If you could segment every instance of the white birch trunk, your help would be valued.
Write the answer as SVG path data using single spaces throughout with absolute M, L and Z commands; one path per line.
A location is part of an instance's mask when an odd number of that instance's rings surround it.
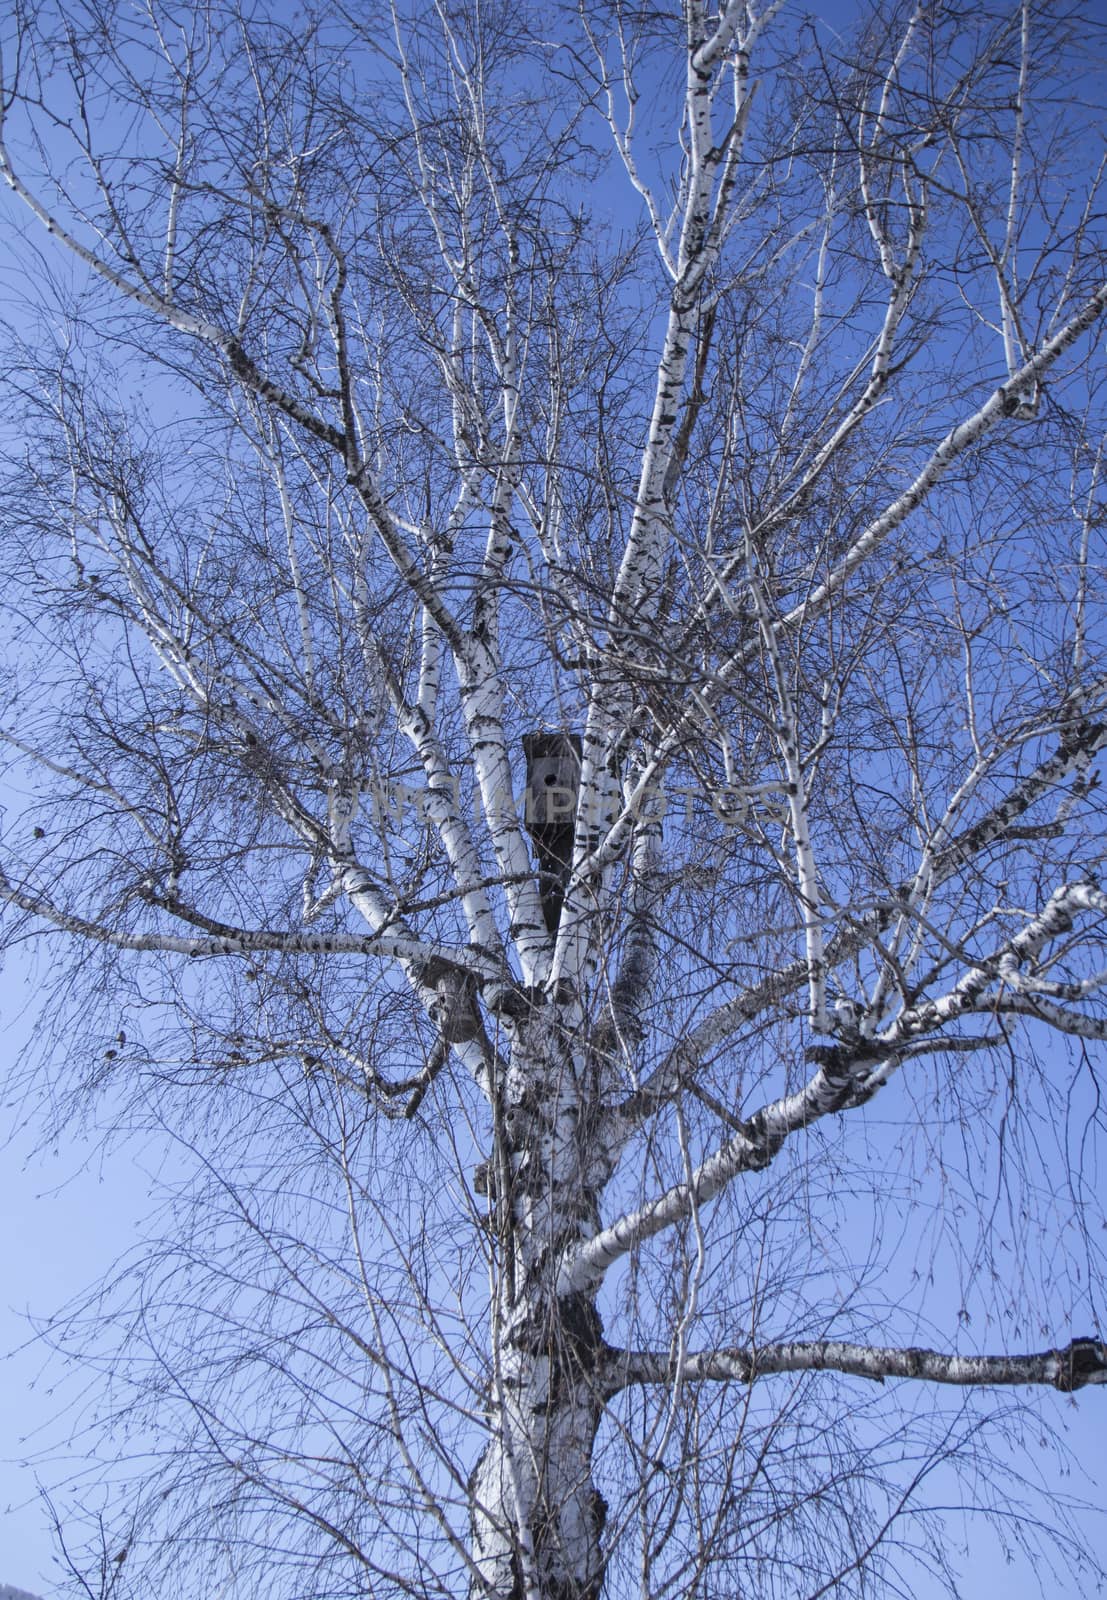
M 519 1023 L 501 1097 L 499 1150 L 494 1166 L 502 1176 L 488 1180 L 505 1265 L 493 1314 L 493 1369 L 488 1402 L 489 1438 L 470 1482 L 474 1566 L 473 1594 L 525 1600 L 596 1600 L 601 1591 L 604 1564 L 600 1541 L 607 1509 L 592 1480 L 592 1447 L 603 1409 L 602 1372 L 604 1344 L 599 1316 L 590 1293 L 556 1296 L 557 1265 L 565 1249 L 592 1236 L 598 1227 L 595 1192 L 586 1169 L 581 1118 L 580 1072 L 553 1007 L 545 1007 Z
M 119 1009 L 144 997 L 129 1034 L 102 979 L 77 1040 L 44 1012 L 91 1092 L 111 1074 L 208 1129 L 259 1267 L 212 1265 L 214 1360 L 174 1294 L 140 1293 L 178 1368 L 157 1349 L 153 1394 L 191 1408 L 183 1466 L 123 1568 L 104 1555 L 96 1594 L 177 1592 L 192 1548 L 199 1593 L 308 1593 L 300 1573 L 326 1571 L 329 1592 L 457 1596 L 460 1565 L 472 1600 L 598 1600 L 637 1554 L 642 1595 L 790 1592 L 809 1554 L 811 1592 L 863 1590 L 880 1540 L 913 1548 L 898 1520 L 954 1435 L 922 1425 L 913 1487 L 845 1450 L 852 1401 L 812 1399 L 786 1375 L 1107 1389 L 1102 1318 L 1029 1355 L 916 1346 L 903 1246 L 888 1238 L 886 1172 L 941 1174 L 918 1237 L 965 1269 L 1034 1245 L 1008 1303 L 1027 1322 L 1103 1303 L 1091 1137 L 1103 1098 L 1091 1048 L 1107 1041 L 1107 912 L 1096 761 L 1107 747 L 1101 538 L 1107 415 L 1087 357 L 1107 318 L 1107 255 L 1097 234 L 1106 168 L 1073 177 L 1103 143 L 1048 109 L 1080 53 L 1047 6 L 879 18 L 844 54 L 791 27 L 781 0 L 570 9 L 538 32 L 500 26 L 466 2 L 299 25 L 185 3 L 180 40 L 159 12 L 46 2 L 21 16 L 28 42 L 0 63 L 0 184 L 105 297 L 72 341 L 18 351 L 7 385 L 22 435 L 0 462 L 1 592 L 12 622 L 0 741 L 15 761 L 0 813 L 0 904 L 13 945 L 35 930 L 119 963 Z M 556 850 L 514 791 L 536 735 L 580 746 L 576 815 Z M 780 1439 L 817 1404 L 820 1447 L 784 1454 L 721 1395 L 728 1461 L 708 1447 L 706 1386 L 760 1384 Z M 592 132 L 600 105 L 653 243 L 614 242 Z M 853 1206 L 872 1195 L 872 1253 L 809 1243 L 825 1173 Z M 814 1125 L 857 1110 L 903 1074 L 909 1096 L 832 1148 Z M 655 1398 L 612 1419 L 608 1516 L 592 1460 L 605 1406 L 634 1385 Z M 1079 1044 L 1080 1071 L 1020 1047 L 1020 1019 Z M 660 1291 L 611 1305 L 608 1345 L 597 1305 L 607 1273 L 627 1270 Z M 1039 1148 L 1077 1149 L 1067 1120 L 1087 1114 L 1085 1165 L 1062 1184 Z M 1017 1243 L 985 1204 L 962 1241 L 960 1201 L 1004 1187 Z M 188 1299 L 202 1300 L 201 1223 L 185 1231 Z M 754 1290 L 725 1264 L 751 1250 L 751 1216 L 763 1232 Z M 131 362 L 148 344 L 157 389 L 131 391 Z M 199 412 L 171 419 L 177 382 L 192 377 Z M 351 1411 L 349 1348 L 372 1369 Z M 212 1217 L 216 1257 L 232 1237 L 222 1196 Z M 222 1130 L 195 1087 L 244 1120 Z M 489 1262 L 488 1386 L 479 1362 Z M 193 959 L 220 965 L 212 983 L 181 975 Z
M 472 1598 L 494 1596 L 499 1600 L 598 1600 L 605 1565 L 600 1543 L 607 1508 L 592 1479 L 591 1454 L 602 1406 L 588 1375 L 599 1327 L 594 1309 L 584 1300 L 556 1316 L 537 1298 L 520 1306 L 505 1332 L 503 1356 L 489 1408 L 490 1437 L 471 1480 L 474 1565 L 481 1576 L 472 1583 Z

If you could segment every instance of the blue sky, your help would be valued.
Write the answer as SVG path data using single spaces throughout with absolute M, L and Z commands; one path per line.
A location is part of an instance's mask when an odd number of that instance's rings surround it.
M 41 1136 L 24 1126 L 19 1107 L 5 1103 L 0 1126 L 0 1304 L 0 1352 L 13 1352 L 4 1363 L 0 1410 L 0 1580 L 51 1596 L 52 1550 L 45 1507 L 37 1496 L 34 1467 L 23 1464 L 41 1449 L 52 1455 L 66 1436 L 66 1419 L 58 1417 L 60 1368 L 41 1344 L 26 1343 L 33 1330 L 26 1317 L 43 1320 L 91 1285 L 142 1236 L 143 1222 L 152 1209 L 162 1152 L 146 1143 L 118 1143 L 107 1153 L 73 1135 L 54 1147 L 41 1148 Z M 1107 1500 L 1107 1394 L 1093 1389 L 1071 1399 L 1041 1395 L 1042 1414 L 1069 1434 L 1076 1456 L 1098 1482 L 1080 1483 L 1081 1492 L 1090 1500 Z M 966 1594 L 974 1594 L 988 1584 L 1000 1582 L 1007 1600 L 1026 1600 L 1057 1587 L 1044 1573 L 1040 1579 L 1023 1559 L 1007 1567 L 997 1540 L 983 1525 L 976 1525 L 964 1569 Z M 9 1029 L 0 1053 L 5 1075 L 26 1034 L 24 1003 L 36 976 L 31 964 L 14 955 L 0 978 L 0 1012 Z M 971 1542 L 959 1516 L 951 1518 L 950 1532 L 954 1543 Z M 1059 1487 L 1072 1491 L 1076 1476 L 1056 1479 Z M 922 1587 L 916 1591 L 919 1600 L 939 1592 Z M 1041 1464 L 1050 1471 L 1052 1459 L 1044 1451 Z
M 83 1455 L 81 1446 L 66 1450 L 71 1419 L 97 1403 L 97 1378 L 68 1371 L 35 1334 L 35 1326 L 90 1287 L 144 1237 L 166 1172 L 167 1153 L 147 1140 L 119 1141 L 109 1150 L 74 1135 L 45 1148 L 31 1128 L 17 1125 L 0 1154 L 0 1350 L 4 1357 L 0 1373 L 0 1580 L 51 1600 L 58 1571 L 47 1509 L 37 1491 L 37 1473 L 48 1483 L 75 1472 L 96 1481 L 98 1464 Z M 1060 1493 L 1107 1505 L 1107 1395 L 1090 1388 L 1071 1398 L 1040 1391 L 1032 1398 L 1046 1424 L 1065 1438 L 1075 1461 L 1070 1475 L 1044 1440 L 1029 1465 Z M 1000 1583 L 1005 1600 L 1028 1600 L 1073 1593 L 1021 1555 L 1008 1563 L 996 1534 L 981 1520 L 954 1514 L 949 1519 L 950 1557 L 969 1597 Z M 35 976 L 29 960 L 9 957 L 0 982 L 0 1012 L 7 1023 L 2 1056 L 6 1079 L 27 1028 L 26 996 Z M 932 1499 L 948 1493 L 954 1506 L 957 1486 L 951 1475 L 932 1484 Z M 915 1589 L 916 1600 L 936 1600 L 944 1591 L 923 1581 Z M 1107 1562 L 1107 1526 L 1100 1526 L 1100 1557 Z M 5 1103 L 3 1127 L 11 1128 L 14 1106 Z M 858 1381 L 859 1397 L 867 1399 L 871 1389 Z
M 67 1420 L 57 1415 L 64 1388 L 62 1368 L 36 1334 L 35 1326 L 94 1283 L 139 1236 L 141 1220 L 151 1209 L 151 1181 L 145 1165 L 153 1152 L 136 1141 L 105 1156 L 96 1146 L 71 1135 L 54 1148 L 41 1148 L 41 1135 L 12 1121 L 16 1106 L 4 1103 L 0 1153 L 0 1349 L 3 1355 L 0 1415 L 0 1580 L 48 1597 L 55 1561 L 48 1512 L 38 1493 L 34 1457 L 41 1451 L 52 1455 L 67 1434 Z M 6 1026 L 2 1062 L 6 1081 L 24 1030 L 19 1013 L 30 971 L 9 956 L 0 984 L 0 1007 Z

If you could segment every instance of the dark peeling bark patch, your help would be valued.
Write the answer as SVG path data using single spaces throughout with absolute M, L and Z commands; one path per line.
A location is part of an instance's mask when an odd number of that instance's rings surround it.
M 1055 1387 L 1061 1392 L 1070 1393 L 1095 1380 L 1101 1381 L 1107 1366 L 1107 1344 L 1093 1338 L 1075 1338 L 1066 1350 L 1060 1352 L 1060 1369 Z
M 509 1596 L 509 1600 L 525 1600 L 525 1585 L 521 1569 L 521 1564 L 518 1553 L 514 1551 L 511 1562 L 512 1572 L 512 1585 Z
M 604 1339 L 602 1319 L 593 1299 L 584 1293 L 574 1293 L 559 1300 L 559 1330 L 572 1363 L 582 1374 L 590 1376 L 596 1373 L 608 1348 Z

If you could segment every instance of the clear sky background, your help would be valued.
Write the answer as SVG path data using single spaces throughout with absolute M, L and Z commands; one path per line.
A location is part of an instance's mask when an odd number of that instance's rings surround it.
M 94 1142 L 71 1136 L 56 1147 L 41 1148 L 41 1135 L 21 1124 L 18 1108 L 7 1101 L 0 1112 L 0 1418 L 0 1580 L 52 1600 L 58 1570 L 47 1508 L 38 1493 L 37 1478 L 54 1483 L 68 1471 L 96 1474 L 96 1463 L 83 1458 L 79 1445 L 66 1465 L 59 1465 L 70 1432 L 64 1405 L 79 1389 L 33 1327 L 87 1289 L 143 1237 L 172 1159 L 147 1140 L 117 1143 L 106 1155 Z M 1045 1421 L 1068 1438 L 1075 1460 L 1089 1478 L 1058 1473 L 1052 1452 L 1044 1450 L 1035 1465 L 1062 1493 L 1107 1506 L 1107 1390 L 1092 1387 L 1071 1398 L 1040 1391 L 1033 1397 Z M 1021 1557 L 1008 1564 L 995 1534 L 983 1521 L 950 1518 L 951 1555 L 967 1598 L 998 1590 L 1005 1600 L 1057 1600 L 1077 1594 Z M 30 962 L 10 955 L 0 980 L 0 1018 L 7 1024 L 0 1060 L 5 1080 L 27 1029 L 27 996 L 35 976 Z M 1107 1526 L 1102 1518 L 1091 1542 L 1101 1539 L 1100 1557 L 1107 1565 Z M 937 1600 L 941 1590 L 925 1583 L 916 1588 L 916 1600 Z M 946 1480 L 951 1498 L 957 1490 L 951 1474 Z M 938 1480 L 931 1485 L 932 1498 L 944 1488 Z M 95 1402 L 95 1382 L 84 1403 Z
M 42 1452 L 53 1456 L 68 1434 L 66 1418 L 58 1416 L 63 1368 L 35 1332 L 52 1314 L 99 1279 L 140 1235 L 140 1223 L 152 1208 L 150 1149 L 137 1141 L 117 1148 L 106 1158 L 93 1142 L 70 1136 L 55 1148 L 41 1147 L 42 1133 L 25 1125 L 19 1106 L 6 1099 L 0 1112 L 0 1353 L 4 1357 L 0 1370 L 0 1580 L 48 1598 L 56 1571 L 48 1511 L 38 1492 L 35 1457 Z M 0 1016 L 6 1026 L 0 1061 L 5 1083 L 26 1031 L 22 1011 L 31 968 L 9 956 L 0 983 Z M 39 1467 L 47 1482 L 56 1480 L 57 1468 Z
M 59 1417 L 61 1367 L 43 1343 L 34 1339 L 34 1327 L 93 1284 L 143 1236 L 144 1225 L 156 1205 L 165 1153 L 146 1141 L 118 1142 L 106 1156 L 96 1144 L 71 1135 L 55 1148 L 42 1146 L 42 1132 L 26 1125 L 27 1112 L 7 1094 L 0 1094 L 0 1539 L 0 1581 L 52 1600 L 56 1574 L 47 1508 L 37 1493 L 36 1474 L 55 1482 L 64 1471 L 35 1457 L 54 1458 L 68 1431 L 65 1417 Z M 1089 1478 L 1056 1476 L 1057 1487 L 1094 1503 L 1107 1504 L 1107 1390 L 1100 1387 L 1069 1398 L 1043 1392 L 1038 1398 L 1043 1416 L 1070 1436 L 1074 1455 Z M 994 1535 L 979 1521 L 970 1533 L 956 1514 L 949 1524 L 954 1545 L 971 1542 L 971 1552 L 962 1567 L 966 1597 L 999 1591 L 1006 1600 L 1035 1600 L 1044 1592 L 1056 1600 L 1074 1593 L 1020 1559 L 1008 1567 Z M 9 956 L 0 978 L 0 1074 L 4 1083 L 28 1033 L 27 997 L 35 982 L 35 967 L 17 953 Z M 0 221 L 12 218 L 11 201 L 0 197 Z M 916 1600 L 932 1600 L 940 1591 L 920 1586 Z M 1107 1565 L 1107 1536 L 1101 1531 L 1100 1559 Z M 826 14 L 852 12 L 853 6 L 835 6 Z M 1044 1453 L 1041 1464 L 1052 1473 L 1052 1458 Z

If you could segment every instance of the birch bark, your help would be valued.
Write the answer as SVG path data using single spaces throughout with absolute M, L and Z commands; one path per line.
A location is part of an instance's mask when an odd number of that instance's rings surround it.
M 501 1600 L 599 1600 L 634 1570 L 641 1594 L 857 1592 L 886 1583 L 880 1546 L 945 1555 L 913 1508 L 960 1424 L 917 1409 L 918 1481 L 849 1442 L 858 1379 L 887 1385 L 871 1412 L 898 1450 L 897 1384 L 980 1392 L 1029 1384 L 1098 1401 L 1107 1373 L 1096 1169 L 1107 1020 L 1101 764 L 1107 742 L 1102 469 L 1107 412 L 1093 357 L 1107 317 L 1100 155 L 1065 117 L 1086 53 L 1059 9 L 1034 2 L 874 16 L 853 47 L 771 3 L 616 5 L 536 17 L 493 1 L 299 19 L 153 1 L 142 9 L 37 5 L 0 71 L 0 174 L 21 221 L 81 274 L 67 337 L 17 355 L 5 387 L 21 423 L 0 508 L 13 652 L 0 732 L 13 766 L 0 840 L 4 936 L 74 951 L 67 1045 L 79 1089 L 109 1082 L 218 1150 L 212 1224 L 192 1224 L 179 1276 L 141 1273 L 126 1328 L 194 1454 L 133 1502 L 147 1561 L 101 1562 L 103 1600 L 198 1588 L 299 1600 L 315 1592 Z M 543 837 L 520 804 L 530 751 L 573 751 L 570 815 Z M 918 1283 L 958 1277 L 963 1304 L 934 1308 Z M 628 191 L 613 221 L 599 132 Z

